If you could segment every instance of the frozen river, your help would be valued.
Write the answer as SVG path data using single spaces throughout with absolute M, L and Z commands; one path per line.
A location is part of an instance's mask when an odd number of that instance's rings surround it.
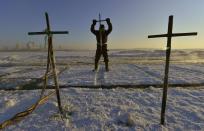
M 61 120 L 58 113 L 58 109 L 55 96 L 51 97 L 48 102 L 38 108 L 30 115 L 17 124 L 9 126 L 4 130 L 9 131 L 28 130 L 37 131 L 60 130 L 58 131 L 70 130 L 88 130 L 92 131 L 99 130 L 149 130 L 153 131 L 168 130 L 198 130 L 202 131 L 204 128 L 204 86 L 196 87 L 191 87 L 190 85 L 195 84 L 202 85 L 204 82 L 204 65 L 203 61 L 204 55 L 203 51 L 183 50 L 185 51 L 173 51 L 170 68 L 169 79 L 169 84 L 189 84 L 190 88 L 183 88 L 179 87 L 173 88 L 169 87 L 166 115 L 166 126 L 159 125 L 161 103 L 162 89 L 151 86 L 145 89 L 140 89 L 134 88 L 128 89 L 120 88 L 123 86 L 152 85 L 159 85 L 163 84 L 165 55 L 164 51 L 142 50 L 136 50 L 126 51 L 117 50 L 109 52 L 110 58 L 110 71 L 105 73 L 103 60 L 101 60 L 98 73 L 92 72 L 94 59 L 94 51 L 66 51 L 56 52 L 57 67 L 60 87 L 61 86 L 70 88 L 60 90 L 64 110 L 69 110 L 69 118 L 65 121 Z M 41 78 L 44 74 L 46 65 L 46 52 L 0 52 L 0 123 L 7 119 L 11 118 L 16 113 L 25 109 L 36 101 L 40 94 L 40 90 L 20 90 L 8 91 L 3 89 L 21 89 L 25 87 L 29 89 L 41 88 L 42 83 Z M 71 88 L 71 86 L 116 86 L 116 89 L 107 89 Z M 53 85 L 52 79 L 49 79 L 49 85 Z

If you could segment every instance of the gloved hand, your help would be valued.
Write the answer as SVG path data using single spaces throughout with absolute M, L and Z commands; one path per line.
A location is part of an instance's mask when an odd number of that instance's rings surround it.
M 94 25 L 98 22 L 94 19 L 93 22 Z
M 110 18 L 106 18 L 106 22 L 109 23 L 110 23 Z

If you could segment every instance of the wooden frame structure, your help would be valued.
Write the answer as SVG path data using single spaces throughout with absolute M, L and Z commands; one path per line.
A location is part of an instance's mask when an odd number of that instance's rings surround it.
M 28 35 L 47 35 L 48 47 L 47 64 L 47 66 L 45 74 L 44 87 L 44 91 L 47 85 L 47 80 L 48 74 L 50 71 L 50 69 L 52 69 L 52 73 L 55 85 L 55 89 L 58 103 L 59 110 L 62 115 L 63 111 L 61 105 L 61 101 L 60 97 L 59 86 L 57 74 L 56 69 L 56 63 L 54 53 L 52 39 L 52 35 L 55 34 L 67 34 L 70 32 L 66 31 L 51 31 L 49 19 L 48 13 L 47 12 L 45 13 L 46 23 L 47 27 L 45 31 L 41 32 L 29 32 Z
M 171 50 L 171 43 L 172 37 L 188 36 L 192 36 L 197 35 L 197 32 L 183 33 L 172 33 L 173 31 L 173 15 L 171 15 L 170 17 L 169 15 L 168 30 L 167 34 L 153 35 L 149 35 L 148 38 L 154 38 L 167 37 L 167 42 L 166 57 L 165 72 L 164 76 L 163 91 L 162 103 L 161 112 L 161 124 L 164 125 L 165 120 L 165 116 L 166 102 L 167 98 L 168 82 L 169 70 L 169 66 Z

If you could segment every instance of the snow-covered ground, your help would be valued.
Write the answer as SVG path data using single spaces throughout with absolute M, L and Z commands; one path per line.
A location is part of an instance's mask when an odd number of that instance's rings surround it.
M 54 130 L 135 130 L 204 130 L 204 86 L 203 87 L 179 88 L 169 88 L 166 115 L 166 126 L 159 126 L 162 90 L 152 87 L 145 89 L 125 89 L 121 88 L 111 89 L 82 89 L 70 88 L 61 90 L 62 100 L 64 108 L 70 111 L 69 116 L 66 122 L 60 120 L 57 108 L 56 100 L 54 96 L 45 104 L 41 106 L 32 114 L 16 125 L 9 126 L 6 130 Z M 99 71 L 96 73 L 92 71 L 95 51 L 61 51 L 56 52 L 56 56 L 58 71 L 63 70 L 59 75 L 59 80 L 60 86 L 93 86 L 97 85 L 112 86 L 117 86 L 128 85 L 132 86 L 143 85 L 154 85 L 163 83 L 164 72 L 165 52 L 158 50 L 117 50 L 109 52 L 110 60 L 110 72 L 105 72 L 103 61 L 101 59 Z M 20 90 L 12 91 L 7 91 L 2 89 L 21 89 L 23 86 L 28 85 L 34 81 L 39 79 L 44 75 L 46 62 L 46 52 L 0 52 L 0 123 L 9 118 L 16 113 L 23 110 L 36 101 L 40 94 L 40 90 L 34 90 L 24 91 Z M 179 50 L 177 51 L 172 51 L 169 79 L 169 84 L 204 84 L 204 51 L 200 50 Z M 52 79 L 49 79 L 49 85 L 53 84 Z M 64 71 L 64 67 L 68 67 Z
M 160 113 L 162 90 L 151 87 L 147 89 L 126 89 L 120 88 L 108 90 L 109 89 L 77 89 L 73 88 L 61 90 L 63 107 L 70 111 L 68 119 L 64 122 L 59 118 L 58 109 L 55 96 L 54 96 L 46 103 L 38 108 L 30 115 L 20 122 L 5 129 L 8 131 L 28 130 L 30 131 L 49 130 L 47 131 L 80 130 L 94 131 L 97 130 L 150 130 L 154 131 L 167 130 L 183 130 L 187 131 L 202 130 L 204 129 L 204 88 L 196 89 L 170 88 L 168 93 L 168 97 L 166 115 L 166 125 L 162 127 L 159 123 L 160 119 Z M 0 91 L 0 122 L 11 117 L 16 113 L 24 109 L 35 102 L 39 96 L 40 92 L 38 89 L 34 91 L 11 91 L 13 92 Z

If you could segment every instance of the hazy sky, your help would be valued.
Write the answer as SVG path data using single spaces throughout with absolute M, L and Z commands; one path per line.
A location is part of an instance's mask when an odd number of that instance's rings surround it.
M 54 38 L 55 45 L 65 45 L 70 48 L 90 49 L 94 49 L 96 43 L 95 36 L 90 33 L 90 26 L 93 19 L 97 18 L 100 11 L 103 18 L 109 17 L 113 24 L 113 32 L 110 34 L 108 43 L 110 48 L 164 48 L 166 45 L 166 39 L 147 39 L 147 36 L 151 34 L 167 33 L 168 15 L 174 15 L 174 28 L 173 32 L 191 32 L 198 31 L 198 37 L 188 37 L 174 38 L 172 46 L 174 48 L 204 48 L 204 0 L 1 0 L 0 7 L 0 45 L 14 45 L 17 43 L 25 43 L 28 41 L 33 41 L 43 44 L 43 36 L 28 36 L 26 32 L 33 31 L 42 31 L 45 27 L 45 23 L 44 12 L 47 11 L 50 17 L 51 28 L 54 30 L 70 30 L 70 35 L 55 35 Z

